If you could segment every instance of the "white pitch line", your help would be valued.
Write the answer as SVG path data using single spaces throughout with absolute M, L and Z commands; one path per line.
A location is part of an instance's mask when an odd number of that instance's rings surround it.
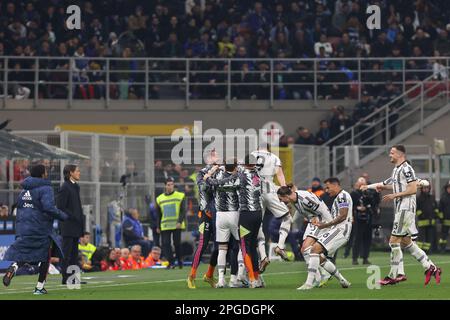
M 155 284 L 162 283 L 181 282 L 187 280 L 184 278 L 182 279 L 161 280 L 142 282 L 136 282 L 120 283 L 100 285 L 96 286 L 84 285 L 84 290 L 89 289 L 101 288 L 110 287 L 125 286 L 145 284 Z M 271 276 L 274 275 L 297 274 L 307 273 L 306 269 L 301 271 L 279 272 L 263 274 L 263 277 Z M 358 270 L 367 269 L 368 266 L 364 267 L 353 267 L 339 268 L 339 270 Z M 25 291 L 23 290 L 21 291 L 14 291 L 0 292 L 0 295 L 8 294 L 23 293 L 29 293 L 29 290 Z M 52 291 L 63 290 L 70 290 L 65 287 L 63 288 L 61 284 L 57 287 L 47 287 L 47 289 L 51 289 Z M 450 264 L 450 260 L 438 263 L 441 264 Z M 412 263 L 410 264 L 406 264 L 403 266 L 414 266 L 418 263 Z M 391 265 L 382 265 L 381 267 L 388 267 Z M 22 290 L 20 289 L 6 289 L 9 290 Z M 29 288 L 32 290 L 33 288 Z

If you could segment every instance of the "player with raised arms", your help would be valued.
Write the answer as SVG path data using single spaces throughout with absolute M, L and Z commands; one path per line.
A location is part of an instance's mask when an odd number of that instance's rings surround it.
M 403 256 L 402 247 L 406 250 L 422 265 L 425 270 L 425 286 L 429 283 L 433 275 L 435 277 L 436 283 L 440 283 L 441 274 L 442 270 L 433 263 L 422 249 L 421 250 L 411 238 L 418 233 L 415 225 L 416 209 L 416 193 L 419 182 L 412 167 L 406 159 L 406 148 L 402 145 L 395 145 L 390 150 L 389 157 L 391 163 L 395 165 L 390 178 L 381 182 L 360 187 L 363 191 L 370 188 L 379 191 L 388 190 L 393 191 L 382 198 L 382 202 L 394 201 L 394 219 L 393 228 L 389 242 L 391 249 L 390 262 L 391 268 L 388 276 L 379 282 L 382 285 L 392 285 L 404 280 L 401 276 L 404 276 L 403 265 Z
M 289 260 L 285 250 L 285 243 L 292 224 L 292 217 L 288 207 L 278 199 L 277 192 L 279 186 L 275 185 L 274 180 L 273 181 L 275 175 L 281 187 L 286 185 L 285 178 L 282 167 L 281 161 L 279 157 L 271 152 L 267 143 L 263 143 L 257 150 L 252 152 L 251 155 L 255 157 L 259 168 L 259 174 L 261 178 L 262 189 L 262 195 L 263 215 L 268 208 L 275 218 L 281 219 L 281 223 L 279 231 L 279 239 L 276 247 L 274 251 L 278 255 L 285 261 Z M 270 262 L 266 254 L 265 241 L 265 237 L 261 227 L 258 234 L 258 250 L 261 260 L 259 271 L 262 273 Z

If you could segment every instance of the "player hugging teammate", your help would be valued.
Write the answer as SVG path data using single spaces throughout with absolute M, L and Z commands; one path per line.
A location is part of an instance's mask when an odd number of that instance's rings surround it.
M 287 204 L 292 203 L 298 212 L 308 220 L 308 224 L 304 235 L 304 239 L 301 250 L 308 268 L 308 276 L 306 282 L 297 290 L 308 290 L 313 288 L 322 286 L 327 280 L 320 268 L 324 269 L 331 275 L 337 278 L 343 288 L 348 288 L 351 284 L 342 276 L 337 268 L 327 257 L 333 256 L 336 251 L 347 243 L 350 236 L 352 224 L 352 200 L 349 194 L 341 188 L 338 178 L 330 178 L 325 180 L 326 192 L 335 198 L 330 212 L 324 202 L 311 192 L 300 190 L 296 190 L 292 185 L 279 188 L 277 193 L 280 200 Z
M 214 203 L 215 213 L 209 222 L 215 222 L 216 241 L 218 245 L 217 266 L 219 277 L 216 287 L 221 288 L 226 287 L 225 278 L 225 269 L 227 254 L 230 250 L 231 279 L 229 285 L 231 287 L 239 287 L 246 286 L 245 270 L 243 267 L 245 264 L 250 282 L 249 286 L 253 288 L 263 287 L 263 282 L 260 276 L 270 262 L 266 254 L 265 239 L 262 230 L 262 217 L 266 207 L 278 218 L 282 220 L 279 241 L 275 252 L 287 260 L 287 256 L 284 249 L 284 245 L 292 223 L 292 218 L 286 205 L 277 198 L 276 191 L 278 187 L 273 183 L 273 178 L 276 174 L 280 184 L 285 185 L 284 175 L 281 168 L 281 162 L 278 157 L 266 149 L 259 149 L 246 157 L 243 166 L 238 166 L 236 160 L 229 160 L 224 166 L 210 165 L 203 169 L 199 175 L 197 182 L 199 189 L 205 191 L 204 208 L 209 203 Z M 188 288 L 195 288 L 195 278 L 197 266 L 208 240 L 204 233 L 200 232 L 201 236 L 199 245 L 194 256 L 194 261 L 191 273 L 188 278 Z M 212 276 L 214 261 L 210 261 L 208 272 L 203 279 L 213 285 L 215 281 Z M 204 217 L 200 222 L 200 229 L 203 230 Z M 237 263 L 241 255 L 243 261 L 242 265 Z M 201 212 L 205 210 L 202 205 Z

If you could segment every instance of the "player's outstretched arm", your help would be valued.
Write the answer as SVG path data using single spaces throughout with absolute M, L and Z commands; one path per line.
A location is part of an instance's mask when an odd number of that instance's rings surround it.
M 368 185 L 364 185 L 360 187 L 360 190 L 365 191 L 369 189 L 374 189 L 378 192 L 380 192 L 384 190 L 391 190 L 393 189 L 392 184 L 387 184 L 384 182 L 379 182 L 377 183 L 376 183 Z
M 418 184 L 416 180 L 409 183 L 408 183 L 406 188 L 404 191 L 390 194 L 384 196 L 382 200 L 385 202 L 388 201 L 392 200 L 396 198 L 399 198 L 411 195 L 415 195 L 417 192 Z
M 281 166 L 280 166 L 278 167 L 277 168 L 276 174 L 277 178 L 277 179 L 281 187 L 282 186 L 286 186 L 286 182 L 283 170 Z

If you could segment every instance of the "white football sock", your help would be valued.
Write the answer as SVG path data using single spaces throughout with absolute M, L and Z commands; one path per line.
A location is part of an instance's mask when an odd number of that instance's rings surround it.
M 265 260 L 263 259 L 267 258 L 265 243 L 265 237 L 261 227 L 260 227 L 257 238 L 258 244 L 258 251 L 260 258 L 260 260 Z
M 45 282 L 45 281 L 43 282 L 37 282 L 36 288 L 39 290 L 42 290 L 44 288 Z
M 330 274 L 330 275 L 335 277 L 340 281 L 345 281 L 345 279 L 340 273 L 338 269 L 332 262 L 327 259 L 320 265 Z
M 431 267 L 430 266 L 434 265 L 434 264 L 423 250 L 419 248 L 415 242 L 412 242 L 411 244 L 404 248 L 417 260 L 417 261 L 421 263 L 424 269 L 426 270 Z
M 285 243 L 291 228 L 292 222 L 292 218 L 290 214 L 288 214 L 288 215 L 280 219 L 282 219 L 282 220 L 279 231 L 279 240 L 277 246 L 282 249 L 285 249 Z
M 310 258 L 310 254 L 312 247 L 312 246 L 308 247 L 304 250 L 303 256 L 305 260 L 307 267 L 309 266 Z M 321 274 L 319 270 L 320 268 L 320 264 L 319 266 L 315 277 L 315 281 L 316 281 L 320 282 L 322 277 L 321 278 Z
M 308 274 L 306 282 L 307 285 L 313 286 L 314 279 L 316 278 L 317 270 L 320 264 L 320 259 L 319 254 L 311 253 L 310 255 L 310 259 L 308 267 Z
M 243 279 L 245 278 L 245 274 L 246 270 L 243 257 L 242 252 L 243 251 L 239 250 L 238 257 L 238 279 Z
M 221 250 L 219 249 L 217 264 L 218 274 L 219 275 L 218 282 L 220 283 L 224 283 L 225 279 L 225 274 L 226 260 L 227 250 Z
M 390 261 L 391 267 L 389 275 L 390 278 L 394 279 L 397 277 L 398 273 L 398 269 L 400 261 L 403 259 L 403 254 L 399 243 L 394 243 L 393 244 L 389 244 L 391 248 L 391 252 Z

